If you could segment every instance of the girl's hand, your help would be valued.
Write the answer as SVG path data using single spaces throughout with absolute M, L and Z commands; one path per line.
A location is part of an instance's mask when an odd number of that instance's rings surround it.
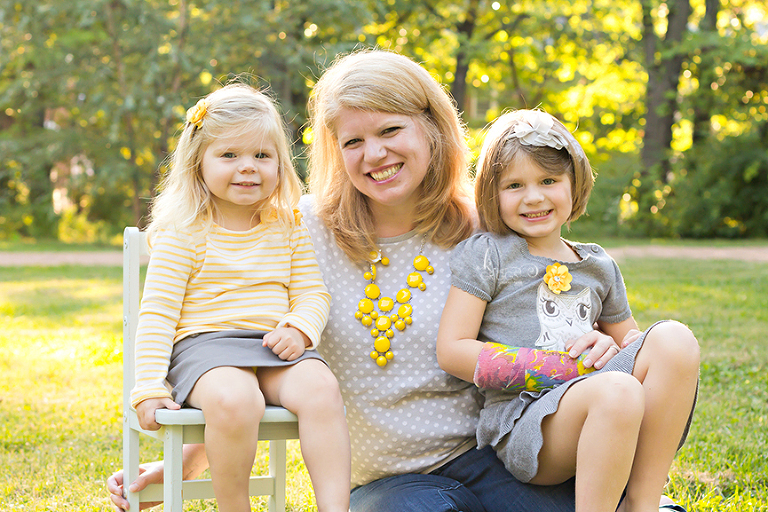
M 301 356 L 305 350 L 311 343 L 309 339 L 302 331 L 290 326 L 280 327 L 265 335 L 263 339 L 263 346 L 271 349 L 281 360 L 292 361 Z
M 583 363 L 586 368 L 593 367 L 597 369 L 603 368 L 607 362 L 619 352 L 620 348 L 616 343 L 613 338 L 598 330 L 593 330 L 576 339 L 571 345 L 566 347 L 570 357 L 575 358 L 586 351 L 589 351 Z
M 641 330 L 635 329 L 631 329 L 625 336 L 621 343 L 621 348 L 626 348 L 630 344 L 637 340 L 642 334 Z
M 168 398 L 151 398 L 141 402 L 136 406 L 136 410 L 140 426 L 146 430 L 157 431 L 161 426 L 155 420 L 155 411 L 162 408 L 173 410 L 177 410 L 182 407 Z

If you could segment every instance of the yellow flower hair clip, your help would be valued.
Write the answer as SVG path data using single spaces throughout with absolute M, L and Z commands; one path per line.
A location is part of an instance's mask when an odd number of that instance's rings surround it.
M 207 108 L 208 104 L 205 98 L 201 98 L 196 104 L 196 105 L 188 109 L 186 115 L 186 121 L 191 124 L 194 124 L 198 129 L 202 127 L 203 120 L 207 112 Z
M 553 293 L 558 294 L 562 291 L 567 291 L 571 289 L 572 276 L 569 272 L 567 266 L 556 263 L 555 262 L 554 264 L 547 266 L 545 275 L 543 279 Z

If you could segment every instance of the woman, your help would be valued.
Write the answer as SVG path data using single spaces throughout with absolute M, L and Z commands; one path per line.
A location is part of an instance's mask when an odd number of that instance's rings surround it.
M 504 468 L 490 448 L 475 450 L 475 435 L 480 399 L 475 387 L 443 372 L 436 362 L 435 347 L 439 321 L 450 284 L 448 257 L 452 248 L 474 231 L 474 215 L 466 171 L 466 147 L 463 127 L 451 99 L 429 73 L 408 58 L 385 51 L 362 51 L 338 59 L 317 82 L 309 107 L 314 139 L 310 154 L 310 195 L 301 199 L 300 207 L 313 241 L 321 271 L 332 297 L 331 313 L 318 350 L 337 376 L 345 403 L 352 448 L 351 511 L 423 511 L 460 510 L 468 512 L 574 510 L 573 482 L 546 488 L 518 483 Z M 602 367 L 615 352 L 616 343 L 606 335 L 594 334 L 581 337 L 573 346 L 580 353 L 591 347 L 595 367 Z M 185 446 L 185 476 L 198 474 L 205 466 L 204 450 L 194 445 Z M 141 487 L 162 478 L 161 466 L 153 463 L 134 484 Z M 119 472 L 107 482 L 117 507 L 127 506 L 120 496 L 122 476 Z

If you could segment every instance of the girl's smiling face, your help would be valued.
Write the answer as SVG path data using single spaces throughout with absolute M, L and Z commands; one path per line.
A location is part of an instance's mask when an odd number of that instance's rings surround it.
M 253 218 L 258 223 L 258 218 L 254 214 L 258 212 L 277 186 L 279 162 L 277 149 L 273 141 L 263 135 L 250 132 L 230 136 L 224 134 L 213 141 L 204 151 L 201 164 L 203 181 L 210 191 L 219 213 L 223 218 L 216 221 L 224 227 L 231 225 L 243 226 L 250 223 Z
M 529 245 L 542 246 L 552 243 L 559 243 L 562 225 L 566 224 L 571 215 L 573 202 L 571 180 L 567 174 L 552 174 L 545 171 L 523 152 L 517 154 L 512 162 L 503 173 L 500 180 L 499 201 L 501 217 L 506 226 L 528 241 Z
M 395 207 L 399 209 L 414 208 L 420 195 L 420 188 L 429 167 L 431 156 L 430 146 L 423 128 L 415 118 L 405 115 L 344 108 L 339 115 L 335 129 L 346 172 L 355 188 L 368 198 L 372 206 Z

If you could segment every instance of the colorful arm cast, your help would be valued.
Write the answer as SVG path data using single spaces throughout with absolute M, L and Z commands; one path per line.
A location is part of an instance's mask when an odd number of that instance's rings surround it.
M 500 343 L 486 342 L 479 355 L 474 375 L 474 383 L 480 388 L 487 389 L 506 390 L 515 392 L 530 391 L 540 391 L 544 389 L 551 388 L 582 375 L 592 372 L 595 368 L 587 368 L 583 366 L 584 353 L 574 360 L 565 352 L 533 349 L 521 347 L 511 347 Z

